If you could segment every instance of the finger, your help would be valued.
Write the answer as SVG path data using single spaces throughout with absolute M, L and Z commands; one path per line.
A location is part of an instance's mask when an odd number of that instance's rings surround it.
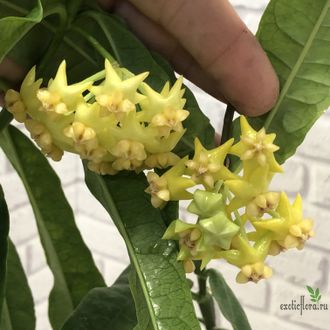
M 9 84 L 10 85 L 15 86 L 18 82 L 22 80 L 24 76 L 24 70 L 18 65 L 14 62 L 8 58 L 4 58 L 4 59 L 0 64 L 0 78 L 4 78 Z M 0 107 L 4 107 L 4 92 L 0 90 Z
M 12 83 L 16 83 L 20 81 L 24 76 L 24 71 L 22 67 L 21 67 L 16 63 L 8 58 L 4 58 L 4 59 L 0 64 L 0 77 L 5 79 Z
M 117 0 L 97 0 L 100 5 L 103 9 L 108 10 L 112 9 L 113 6 Z
M 221 91 L 230 102 L 243 113 L 250 115 L 258 115 L 265 112 L 271 108 L 275 102 L 278 95 L 278 80 L 271 65 L 259 44 L 226 0 L 209 0 L 206 6 L 204 1 L 174 0 L 170 1 L 164 0 L 130 0 L 138 9 L 169 32 L 192 56 L 202 69 L 212 77 L 216 83 L 215 88 Z
M 191 55 L 179 44 L 177 40 L 162 28 L 142 14 L 134 7 L 130 3 L 122 2 L 114 8 L 115 12 L 121 15 L 127 22 L 130 27 L 141 40 L 148 46 L 162 55 L 174 66 L 175 70 L 215 97 L 222 101 L 226 102 L 224 95 L 218 90 L 214 88 L 216 83 L 213 78 L 206 74 L 205 72 Z

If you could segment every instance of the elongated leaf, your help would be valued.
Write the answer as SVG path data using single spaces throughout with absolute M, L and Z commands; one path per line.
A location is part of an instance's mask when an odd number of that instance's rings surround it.
M 260 127 L 265 123 L 269 131 L 277 134 L 276 142 L 281 148 L 275 155 L 281 163 L 291 156 L 302 142 L 306 134 L 318 118 L 330 104 L 330 61 L 329 52 L 330 30 L 330 0 L 271 0 L 262 18 L 257 36 L 271 61 L 280 79 L 281 89 L 280 97 L 271 113 L 252 122 Z
M 5 330 L 34 330 L 36 325 L 34 306 L 32 295 L 25 273 L 13 242 L 9 241 L 8 257 L 7 262 L 6 291 L 5 303 L 2 315 L 3 317 L 2 324 L 0 325 L 0 329 Z
M 15 45 L 33 26 L 41 21 L 43 17 L 43 9 L 40 0 L 37 0 L 34 7 L 25 17 L 15 16 L 4 17 L 0 19 L 0 63 L 5 56 Z M 0 8 L 4 7 L 11 9 L 16 7 L 11 1 L 1 0 L 0 3 Z
M 161 240 L 161 238 L 166 228 L 159 210 L 155 209 L 151 206 L 149 196 L 144 193 L 147 184 L 143 174 L 137 175 L 133 173 L 122 173 L 115 176 L 100 176 L 85 169 L 86 181 L 89 189 L 102 204 L 109 213 L 125 241 L 132 264 L 136 272 L 139 284 L 142 292 L 138 291 L 136 286 L 132 287 L 133 296 L 136 292 L 142 297 L 147 307 L 145 312 L 150 319 L 151 329 L 199 329 L 199 325 L 194 313 L 190 291 L 185 278 L 182 264 L 176 261 L 176 249 L 173 242 Z M 139 302 L 135 296 L 135 303 Z
M 54 276 L 54 285 L 49 298 L 49 314 L 51 323 L 55 329 L 59 329 L 68 316 L 79 303 L 82 298 L 93 288 L 97 286 L 104 286 L 104 282 L 99 272 L 95 266 L 90 252 L 84 243 L 76 226 L 71 208 L 66 200 L 57 176 L 48 163 L 46 159 L 26 136 L 13 127 L 9 127 L 0 134 L 0 145 L 20 176 L 24 184 L 34 211 L 41 240 L 46 256 L 48 264 Z
M 307 289 L 311 295 L 314 295 L 314 291 L 312 287 L 308 286 L 306 286 Z
M 118 278 L 112 286 L 107 288 L 96 288 L 91 290 L 78 306 L 74 312 L 66 322 L 62 329 L 63 330 L 132 330 L 137 323 L 134 303 L 128 281 L 128 276 L 130 269 L 129 266 Z
M 320 295 L 320 291 L 319 288 L 316 288 L 315 292 L 315 296 L 318 297 Z
M 249 323 L 244 311 L 241 306 L 239 302 L 221 274 L 213 268 L 207 271 L 212 294 L 217 302 L 220 309 L 225 318 L 230 322 L 234 330 L 251 330 Z
M 8 210 L 3 191 L 0 185 L 0 323 L 1 321 L 1 314 L 5 293 L 5 283 L 6 275 L 7 257 L 8 244 L 9 222 L 9 215 Z

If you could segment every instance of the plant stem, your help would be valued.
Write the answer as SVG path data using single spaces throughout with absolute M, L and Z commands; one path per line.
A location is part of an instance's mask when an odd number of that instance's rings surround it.
M 233 118 L 235 110 L 233 106 L 230 104 L 228 104 L 225 114 L 223 126 L 221 137 L 220 145 L 224 144 L 232 135 L 232 126 Z M 225 160 L 225 165 L 228 169 L 230 166 L 230 157 L 227 156 Z
M 221 144 L 225 143 L 232 135 L 232 123 L 235 110 L 235 108 L 230 104 L 228 104 L 225 114 L 223 126 L 221 137 Z
M 74 26 L 73 25 L 72 30 L 77 32 L 78 33 L 88 41 L 95 49 L 100 55 L 109 60 L 112 65 L 114 65 L 118 66 L 118 63 L 114 58 L 95 38 L 88 34 L 83 30 L 77 27 L 78 26 Z
M 195 297 L 200 309 L 203 319 L 203 323 L 204 323 L 207 330 L 211 330 L 215 328 L 215 313 L 214 302 L 212 296 L 207 290 L 206 281 L 207 281 L 207 277 L 205 269 L 201 271 L 199 267 L 201 266 L 199 264 L 196 268 L 195 272 L 197 276 L 199 288 L 199 291 Z
M 281 218 L 280 214 L 277 212 L 273 210 L 270 210 L 266 212 L 274 218 Z
M 98 72 L 89 77 L 88 77 L 79 83 L 81 83 L 82 84 L 88 82 L 93 82 L 104 79 L 105 77 L 105 70 L 102 70 Z

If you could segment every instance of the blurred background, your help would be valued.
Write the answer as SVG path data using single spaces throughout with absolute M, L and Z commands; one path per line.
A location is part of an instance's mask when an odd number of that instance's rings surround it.
M 222 262 L 213 262 L 212 266 L 216 267 L 222 272 L 244 307 L 253 330 L 297 329 L 322 330 L 329 329 L 330 311 L 304 311 L 303 316 L 297 311 L 285 311 L 280 309 L 280 304 L 291 303 L 292 300 L 299 300 L 301 295 L 308 296 L 305 286 L 319 287 L 322 295 L 321 302 L 327 303 L 330 309 L 330 151 L 330 115 L 328 111 L 316 124 L 307 137 L 295 156 L 290 159 L 284 167 L 286 172 L 275 179 L 274 189 L 287 191 L 292 200 L 297 192 L 301 192 L 304 202 L 304 213 L 315 220 L 316 237 L 308 242 L 306 248 L 302 251 L 293 250 L 274 258 L 269 259 L 269 264 L 274 268 L 274 276 L 269 280 L 253 284 L 239 285 L 235 283 L 237 269 Z M 51 162 L 61 179 L 66 196 L 76 215 L 76 220 L 85 241 L 91 250 L 97 265 L 103 274 L 107 283 L 111 285 L 128 263 L 128 256 L 123 242 L 107 213 L 102 208 L 85 187 L 81 163 L 77 156 L 66 154 L 60 163 Z M 43 251 L 41 247 L 33 214 L 20 180 L 0 150 L 0 181 L 3 186 L 11 215 L 11 236 L 17 247 L 32 289 L 36 307 L 38 330 L 51 330 L 47 317 L 48 297 L 53 281 L 51 273 L 47 268 Z M 269 0 L 231 0 L 237 11 L 252 32 L 256 32 L 259 20 Z M 189 83 L 201 108 L 210 118 L 217 131 L 221 131 L 223 117 L 225 106 Z M 224 320 L 220 320 L 222 327 L 231 328 Z M 181 209 L 182 218 L 186 218 L 185 209 Z

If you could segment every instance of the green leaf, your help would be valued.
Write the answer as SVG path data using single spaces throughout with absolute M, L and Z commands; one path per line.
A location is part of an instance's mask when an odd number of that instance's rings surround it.
M 153 330 L 154 328 L 148 310 L 148 306 L 146 301 L 144 297 L 143 290 L 139 281 L 137 273 L 134 269 L 131 269 L 129 276 L 129 282 L 135 305 L 137 321 L 137 325 L 134 328 L 134 330 Z
M 130 269 L 128 266 L 118 278 L 112 286 L 107 288 L 96 288 L 91 290 L 80 303 L 74 312 L 65 323 L 62 329 L 63 330 L 132 330 L 137 323 L 134 304 L 128 281 L 128 274 Z
M 84 243 L 74 221 L 72 210 L 65 197 L 58 178 L 46 159 L 27 137 L 11 126 L 0 134 L 0 145 L 23 181 L 35 215 L 41 242 L 45 251 L 47 262 L 54 276 L 54 285 L 49 298 L 49 317 L 54 328 L 58 330 L 68 316 L 79 303 L 82 298 L 93 288 L 97 286 L 105 286 L 104 282 L 94 263 L 90 252 Z
M 318 295 L 317 300 L 317 301 L 321 301 L 320 300 L 322 296 L 323 295 Z
M 306 286 L 307 289 L 311 295 L 314 295 L 314 292 L 313 288 L 307 285 Z
M 329 73 L 330 68 L 329 51 L 330 29 L 330 14 L 329 10 L 330 0 L 271 0 L 262 18 L 257 35 L 260 42 L 271 61 L 279 77 L 281 88 L 281 93 L 275 106 L 269 114 L 251 121 L 255 127 L 265 126 L 269 132 L 277 133 L 276 144 L 280 146 L 280 150 L 276 154 L 276 158 L 281 163 L 294 154 L 296 149 L 302 142 L 305 136 L 314 123 L 330 104 L 330 77 Z
M 5 109 L 2 109 L 0 113 L 0 131 L 7 127 L 12 120 L 13 119 L 13 115 Z
M 316 288 L 315 292 L 314 293 L 317 298 L 320 294 L 320 292 L 319 288 Z
M 5 330 L 34 330 L 36 325 L 36 321 L 32 294 L 18 254 L 14 245 L 11 241 L 9 241 L 8 250 L 6 286 L 6 299 L 2 315 L 3 319 L 0 325 L 0 329 Z
M 3 191 L 0 184 L 0 323 L 1 321 L 1 313 L 4 300 L 5 292 L 5 283 L 6 275 L 7 257 L 8 244 L 9 222 L 9 215 L 8 210 Z
M 136 273 L 136 284 L 131 287 L 137 308 L 141 307 L 139 303 L 142 299 L 145 304 L 145 320 L 150 319 L 150 325 L 144 325 L 141 329 L 199 329 L 199 324 L 194 313 L 190 291 L 186 281 L 182 264 L 176 261 L 176 248 L 174 242 L 162 240 L 161 238 L 166 229 L 165 225 L 159 210 L 151 207 L 150 198 L 144 191 L 147 187 L 147 183 L 143 173 L 138 175 L 134 173 L 121 173 L 115 176 L 101 176 L 89 171 L 85 167 L 86 183 L 92 193 L 101 203 L 109 213 L 125 241 L 132 264 Z M 142 322 L 138 312 L 138 321 Z
M 15 45 L 31 28 L 42 20 L 43 16 L 43 9 L 40 0 L 36 0 L 34 6 L 28 13 L 25 17 L 15 16 L 10 16 L 4 17 L 0 19 L 0 63 L 6 55 Z M 21 7 L 16 5 L 11 2 L 13 1 L 0 0 L 0 9 L 4 8 L 18 10 L 22 13 Z
M 230 287 L 228 286 L 223 277 L 219 272 L 214 269 L 208 269 L 207 272 L 211 289 L 212 294 L 217 302 L 220 309 L 225 318 L 230 322 L 234 330 L 250 330 L 251 328 L 245 313 Z

